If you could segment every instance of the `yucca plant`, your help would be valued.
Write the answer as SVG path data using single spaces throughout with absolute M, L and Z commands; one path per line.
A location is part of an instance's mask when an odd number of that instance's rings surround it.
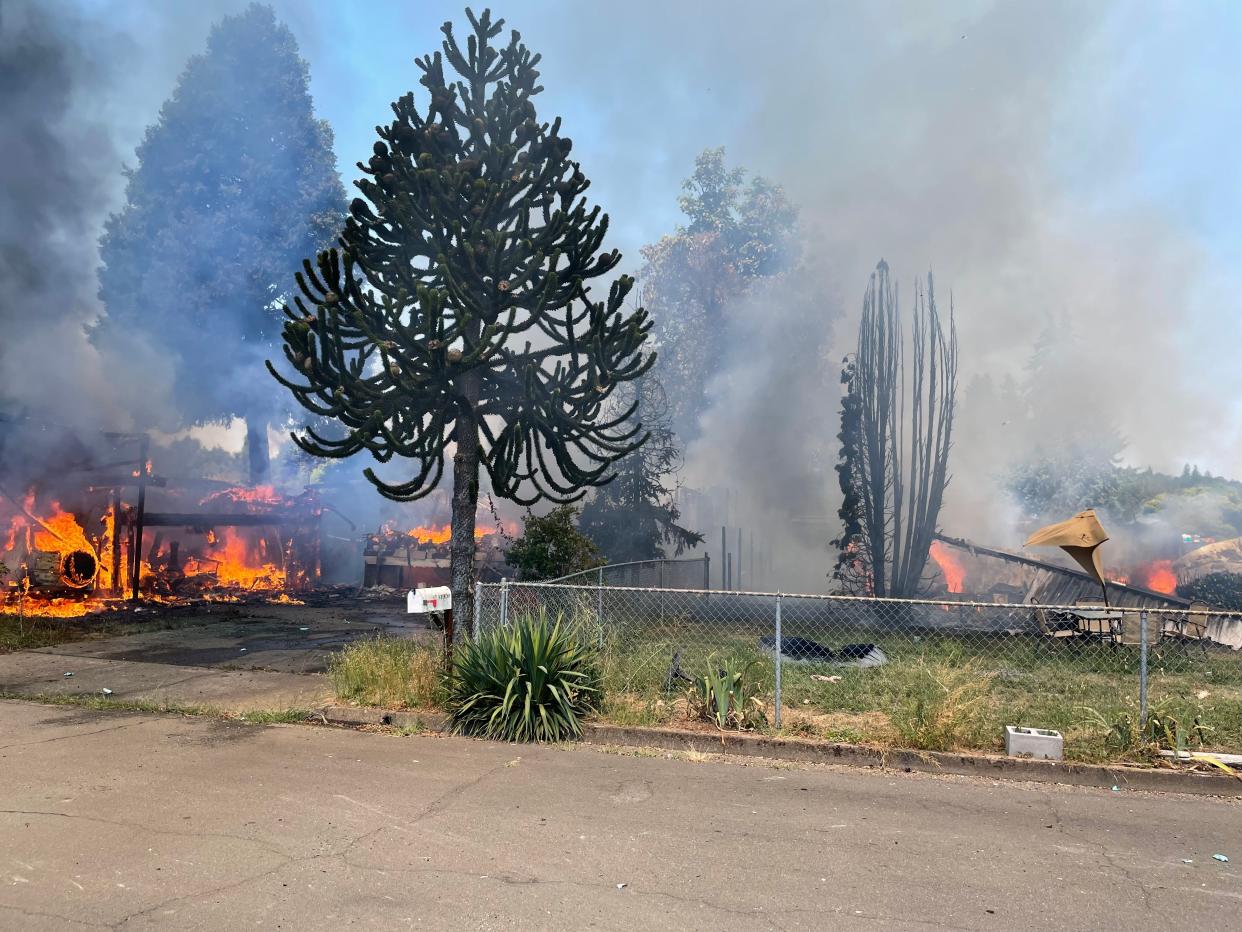
M 745 662 L 734 657 L 719 661 L 709 657 L 704 673 L 694 677 L 689 692 L 690 707 L 700 718 L 715 725 L 721 729 L 746 730 L 767 724 L 767 718 L 758 694 L 758 684 L 747 677 L 757 661 Z
M 542 613 L 518 619 L 511 627 L 490 629 L 477 639 L 462 646 L 455 655 L 453 668 L 447 678 L 446 688 L 451 730 L 455 733 L 508 741 L 560 741 L 581 737 L 583 716 L 597 708 L 602 695 L 594 648 L 575 626 L 564 626 L 559 615 L 554 622 Z

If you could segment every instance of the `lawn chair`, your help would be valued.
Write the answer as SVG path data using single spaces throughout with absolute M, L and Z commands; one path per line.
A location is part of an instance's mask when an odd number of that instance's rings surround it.
M 1188 648 L 1193 645 L 1198 645 L 1206 656 L 1208 643 L 1207 630 L 1211 609 L 1208 603 L 1201 601 L 1192 601 L 1186 614 L 1171 614 L 1165 616 L 1161 634 L 1162 640 L 1169 640 Z
M 1080 633 L 1075 620 L 1053 612 L 1031 600 L 1036 623 L 1041 634 L 1052 639 L 1062 639 L 1078 637 Z
M 1122 616 L 1109 612 L 1098 617 L 1079 617 L 1075 619 L 1079 633 L 1084 637 L 1101 641 L 1115 648 L 1120 644 L 1122 636 Z M 1092 611 L 1108 612 L 1109 607 L 1103 598 L 1095 597 L 1083 597 L 1075 600 L 1074 606 Z

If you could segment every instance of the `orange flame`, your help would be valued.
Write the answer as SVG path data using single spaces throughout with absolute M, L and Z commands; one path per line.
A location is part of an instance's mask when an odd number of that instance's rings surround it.
M 48 531 L 36 525 L 34 536 L 34 547 L 39 550 L 54 551 L 62 551 L 68 549 L 78 549 L 94 551 L 87 538 L 84 530 L 73 514 L 64 511 L 58 502 L 52 502 L 51 507 L 51 515 L 42 519 Z
M 206 506 L 219 502 L 254 504 L 275 506 L 285 504 L 286 498 L 269 485 L 250 488 L 240 487 L 232 487 L 213 493 L 202 500 L 199 504 Z
M 407 536 L 423 544 L 439 545 L 447 543 L 451 540 L 451 527 L 448 523 L 438 527 L 418 526 L 406 532 Z M 474 533 L 475 540 L 477 541 L 496 532 L 495 527 L 483 526 L 476 526 Z
M 236 587 L 252 590 L 276 590 L 285 586 L 286 576 L 284 570 L 267 560 L 265 542 L 261 539 L 254 554 L 246 537 L 235 528 L 223 528 L 220 534 L 211 533 L 208 537 L 209 548 L 201 561 L 191 558 L 184 569 L 185 575 L 193 576 L 202 573 L 214 573 L 219 586 Z
M 929 555 L 936 564 L 944 577 L 947 591 L 951 593 L 962 593 L 966 573 L 965 568 L 948 546 L 939 541 L 933 541 L 929 550 Z
M 1153 591 L 1171 595 L 1176 593 L 1178 580 L 1172 568 L 1172 560 L 1157 560 L 1140 571 L 1141 585 Z
M 0 598 L 0 614 L 68 618 L 84 616 L 103 607 L 103 601 L 95 599 L 88 601 L 71 598 L 49 598 L 38 593 L 25 594 L 23 586 L 29 586 L 29 580 L 23 583 L 25 560 L 24 552 L 35 550 L 62 553 L 74 550 L 84 550 L 94 554 L 95 549 L 74 514 L 65 511 L 57 501 L 50 504 L 50 513 L 36 521 L 27 516 L 37 514 L 34 490 L 29 490 L 21 506 L 25 511 L 12 517 L 0 553 L 0 559 L 9 569 L 9 599 Z

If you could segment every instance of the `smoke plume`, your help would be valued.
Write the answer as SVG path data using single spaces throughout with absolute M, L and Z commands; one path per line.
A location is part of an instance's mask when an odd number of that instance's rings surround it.
M 1017 517 L 997 481 L 1013 461 L 1058 444 L 1066 425 L 1084 424 L 1087 410 L 1124 439 L 1123 462 L 1177 473 L 1186 461 L 1225 475 L 1238 473 L 1242 386 L 1232 350 L 1240 343 L 1236 164 L 1237 25 L 1217 8 L 1178 6 L 1143 13 L 1121 4 L 867 3 L 702 4 L 639 0 L 605 13 L 560 0 L 528 0 L 497 9 L 543 55 L 541 113 L 562 115 L 596 199 L 613 217 L 609 240 L 637 272 L 640 248 L 678 224 L 677 188 L 704 147 L 725 145 L 729 160 L 782 185 L 801 212 L 803 281 L 739 297 L 731 314 L 734 339 L 714 378 L 716 400 L 681 478 L 686 485 L 730 489 L 733 507 L 703 514 L 700 528 L 715 542 L 720 523 L 755 529 L 757 548 L 784 546 L 775 562 L 792 569 L 779 586 L 824 588 L 838 497 L 834 475 L 841 357 L 852 348 L 866 278 L 881 255 L 889 261 L 907 298 L 915 278 L 933 270 L 943 305 L 953 293 L 961 346 L 960 410 L 943 528 L 996 546 L 1018 546 Z M 0 88 L 4 137 L 17 143 L 0 166 L 4 396 L 69 411 L 87 394 L 107 409 L 92 416 L 123 425 L 142 398 L 160 396 L 114 377 L 80 334 L 95 315 L 94 254 L 99 220 L 118 203 L 121 164 L 156 111 L 188 54 L 201 48 L 209 23 L 242 3 L 110 8 L 114 30 L 62 6 L 5 3 L 0 10 Z M 365 26 L 329 5 L 275 3 L 309 60 L 317 111 L 335 125 L 340 165 L 364 158 L 390 101 L 416 84 L 412 58 L 437 46 L 440 21 L 461 18 L 461 2 L 379 3 L 369 5 Z M 1004 383 L 1024 381 L 1039 335 L 1051 328 L 1065 341 L 1042 362 L 1027 418 L 1014 416 Z M 41 365 L 50 345 L 74 362 L 60 369 Z
M 0 10 L 0 138 L 5 139 L 5 156 L 0 161 L 0 367 L 0 399 L 10 414 L 82 429 L 125 429 L 138 417 L 149 424 L 161 420 L 152 387 L 168 374 L 137 342 L 127 363 L 102 357 L 86 338 L 86 327 L 98 317 L 95 240 L 101 219 L 110 205 L 120 160 L 107 125 L 91 110 L 90 96 L 109 83 L 114 60 L 100 58 L 97 47 L 81 41 L 86 32 L 101 27 L 55 5 L 5 2 Z M 127 40 L 112 36 L 113 53 L 119 52 Z

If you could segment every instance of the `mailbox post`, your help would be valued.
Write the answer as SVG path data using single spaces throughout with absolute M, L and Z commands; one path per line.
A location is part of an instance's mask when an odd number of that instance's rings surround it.
M 452 594 L 450 587 L 431 587 L 410 591 L 407 595 L 407 614 L 431 614 L 441 616 L 443 621 L 445 666 L 451 670 L 454 633 Z

